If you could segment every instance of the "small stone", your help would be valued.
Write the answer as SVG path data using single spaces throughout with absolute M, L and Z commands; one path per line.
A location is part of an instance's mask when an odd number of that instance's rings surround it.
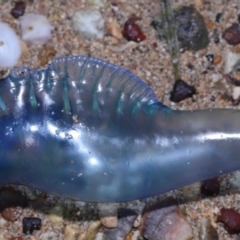
M 208 54 L 205 56 L 210 63 L 213 63 L 214 61 L 214 55 L 212 54 Z
M 207 27 L 209 30 L 213 30 L 215 26 L 214 22 L 212 21 L 208 21 L 207 23 Z
M 21 237 L 13 237 L 9 240 L 23 240 L 23 238 Z
M 176 240 L 174 239 L 181 240 L 188 240 L 193 238 L 193 235 L 191 227 L 189 223 L 183 215 L 180 210 L 174 199 L 168 198 L 154 205 L 146 210 L 143 216 L 143 223 L 140 232 L 143 237 L 149 240 Z
M 142 215 L 139 214 L 135 220 L 133 226 L 135 227 L 133 228 L 138 228 L 141 224 Z
M 23 233 L 26 234 L 32 234 L 34 230 L 40 230 L 41 226 L 41 220 L 40 218 L 28 217 L 24 217 L 22 221 L 23 229 Z
M 240 97 L 240 87 L 239 86 L 235 86 L 233 89 L 233 95 L 232 93 L 233 100 L 238 100 Z
M 220 185 L 219 180 L 216 176 L 216 178 L 208 179 L 204 181 L 203 182 L 201 188 L 201 193 L 207 196 L 214 196 L 218 194 L 220 190 Z
M 13 17 L 17 19 L 18 18 L 24 14 L 26 7 L 26 2 L 22 1 L 16 1 L 15 3 L 14 1 L 14 6 L 11 11 L 12 12 L 10 12 Z
M 215 19 L 215 21 L 219 23 L 222 17 L 222 13 L 217 13 Z
M 174 14 L 175 19 L 177 26 L 177 33 L 181 48 L 187 49 L 188 50 L 193 49 L 191 50 L 197 51 L 201 49 L 206 48 L 210 41 L 209 40 L 207 28 L 205 24 L 203 16 L 194 8 L 195 7 L 191 5 L 189 6 L 183 6 L 177 9 Z
M 222 222 L 224 223 L 224 227 L 226 231 L 230 234 L 235 234 L 240 233 L 240 215 L 236 210 L 232 209 L 221 208 L 220 214 L 217 218 L 217 222 Z
M 72 17 L 73 25 L 74 30 L 80 35 L 88 39 L 99 39 L 103 38 L 104 32 L 104 20 L 100 12 L 101 11 L 96 10 L 82 9 L 80 10 L 75 12 Z
M 108 28 L 108 30 L 112 36 L 118 39 L 121 39 L 122 37 L 122 32 L 120 27 L 116 19 L 117 18 L 114 18 L 110 20 L 107 26 Z
M 212 81 L 215 83 L 219 81 L 220 77 L 219 75 L 214 73 L 213 75 L 212 73 Z
M 222 56 L 218 54 L 216 54 L 214 58 L 213 64 L 217 65 L 217 64 L 221 63 L 222 59 Z
M 231 26 L 226 29 L 225 30 L 222 35 L 222 37 L 226 40 L 228 44 L 232 45 L 236 45 L 240 43 L 240 25 L 237 23 L 233 23 Z
M 15 222 L 22 214 L 22 210 L 23 211 L 21 207 L 7 207 L 9 208 L 5 208 L 1 213 L 2 217 L 6 220 L 11 222 Z
M 185 82 L 182 80 L 177 80 L 174 85 L 173 88 L 172 92 L 170 94 L 170 100 L 173 102 L 179 102 L 186 99 L 192 97 L 195 93 L 196 95 L 196 91 L 194 87 L 189 85 Z
M 240 62 L 240 53 L 237 53 L 230 51 L 228 48 L 225 53 L 224 61 L 225 63 L 224 69 L 224 73 L 227 74 L 231 72 L 236 65 L 239 60 Z
M 48 217 L 50 220 L 51 221 L 55 224 L 60 225 L 63 223 L 63 207 L 59 205 L 58 205 L 56 206 L 55 206 L 51 209 L 50 210 L 48 214 Z
M 113 228 L 117 227 L 118 224 L 117 211 L 118 204 L 100 204 L 98 205 L 99 213 L 99 217 L 102 224 L 107 228 Z
M 89 225 L 87 231 L 85 235 L 86 235 L 86 238 L 83 239 L 86 240 L 84 239 L 90 240 L 95 240 L 96 236 L 99 231 L 101 226 L 101 222 L 99 221 L 91 221 Z
M 140 28 L 135 22 L 139 20 L 141 20 L 141 18 L 134 16 L 132 17 L 131 17 L 125 22 L 124 27 L 122 33 L 125 38 L 129 41 L 140 42 L 146 39 L 146 37 L 143 33 Z
M 80 227 L 76 224 L 70 224 L 66 226 L 64 232 L 64 239 L 67 240 L 73 240 L 77 239 L 78 236 L 80 232 Z
M 118 239 L 119 240 L 125 240 L 128 234 L 132 228 L 133 226 L 133 224 L 137 217 L 137 213 L 134 210 L 130 209 L 120 208 L 118 211 L 118 225 L 117 227 L 112 229 L 106 228 L 103 229 L 103 239 L 114 240 Z
M 218 29 L 214 29 L 212 35 L 213 41 L 214 39 L 214 43 L 218 44 L 220 42 L 219 33 Z

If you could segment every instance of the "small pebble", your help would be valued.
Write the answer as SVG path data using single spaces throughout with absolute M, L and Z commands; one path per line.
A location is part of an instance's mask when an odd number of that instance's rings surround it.
M 118 223 L 117 213 L 118 209 L 118 204 L 100 204 L 98 205 L 99 213 L 99 217 L 102 224 L 103 225 L 107 228 L 113 228 L 117 227 Z
M 116 18 L 114 18 L 110 20 L 107 26 L 108 28 L 108 30 L 112 36 L 118 39 L 121 39 L 122 37 L 122 32 L 120 27 L 118 23 Z
M 26 2 L 22 1 L 16 1 L 15 3 L 14 1 L 14 6 L 11 11 L 12 12 L 10 12 L 13 17 L 17 19 L 18 18 L 24 14 L 26 7 Z
M 240 97 L 240 87 L 239 86 L 235 86 L 233 89 L 233 95 L 232 93 L 233 100 L 238 100 Z
M 222 17 L 222 13 L 217 13 L 215 19 L 215 21 L 219 23 Z
M 220 214 L 217 218 L 217 222 L 222 222 L 224 223 L 224 227 L 226 231 L 230 234 L 235 234 L 240 233 L 240 215 L 236 210 L 232 209 L 221 208 Z
M 182 80 L 177 80 L 174 84 L 172 92 L 170 94 L 170 101 L 175 102 L 177 102 L 176 103 L 191 97 L 195 94 L 196 94 L 196 91 L 194 87 L 192 86 L 191 86 Z
M 82 9 L 81 10 L 74 12 L 72 19 L 73 23 L 73 27 L 76 32 L 80 35 L 88 39 L 99 39 L 103 38 L 104 34 L 104 20 L 102 16 L 100 11 L 96 10 Z
M 212 38 L 213 38 L 215 44 L 218 44 L 220 42 L 219 35 L 219 31 L 216 29 L 214 29 L 212 34 Z
M 145 211 L 143 218 L 142 226 L 140 231 L 142 236 L 148 240 L 176 240 L 174 239 L 181 240 L 188 240 L 193 238 L 193 235 L 191 227 L 189 223 L 186 219 L 181 212 L 179 207 L 174 199 L 168 198 L 154 205 Z
M 228 44 L 232 45 L 236 45 L 240 43 L 240 25 L 236 23 L 233 23 L 231 26 L 226 29 L 225 30 L 222 35 L 222 37 L 226 40 Z
M 222 59 L 222 56 L 218 54 L 216 54 L 214 58 L 213 64 L 217 65 L 217 64 L 221 63 Z
M 133 226 L 135 227 L 133 228 L 138 228 L 141 224 L 142 215 L 140 213 L 135 220 Z
M 55 206 L 49 210 L 48 217 L 50 220 L 52 222 L 57 225 L 61 225 L 63 222 L 64 221 L 63 218 L 64 211 L 62 206 L 58 205 L 56 206 Z
M 214 83 L 218 82 L 220 78 L 219 74 L 214 74 L 216 73 L 212 74 L 212 80 Z
M 177 29 L 178 39 L 181 47 L 190 50 L 198 51 L 199 50 L 207 47 L 210 41 L 209 42 L 208 32 L 203 16 L 195 9 L 193 5 L 188 5 L 190 6 L 184 6 L 177 8 L 177 9 L 174 14 L 175 20 L 177 25 Z
M 224 60 L 225 65 L 224 68 L 224 73 L 226 74 L 231 72 L 238 61 L 240 61 L 240 53 L 236 53 L 231 51 L 232 50 L 227 49 L 225 53 Z
M 143 33 L 140 28 L 135 22 L 139 20 L 141 20 L 141 18 L 134 16 L 130 18 L 125 22 L 124 27 L 122 33 L 125 38 L 129 41 L 140 42 L 146 39 L 146 37 Z
M 67 240 L 73 240 L 77 239 L 80 232 L 80 227 L 76 224 L 70 224 L 66 226 L 64 232 L 64 239 Z
M 1 216 L 6 220 L 11 222 L 15 222 L 22 214 L 23 209 L 20 207 L 7 207 L 9 208 L 5 208 L 1 213 Z
M 214 61 L 214 55 L 212 54 L 208 54 L 205 56 L 210 63 L 213 63 Z
M 23 233 L 26 234 L 32 234 L 34 230 L 40 230 L 41 226 L 41 220 L 40 218 L 28 217 L 24 217 L 22 221 L 23 229 Z
M 220 185 L 219 180 L 216 176 L 216 178 L 208 179 L 204 181 L 203 182 L 201 188 L 201 193 L 207 196 L 215 196 L 219 193 L 220 189 Z
M 46 17 L 42 15 L 33 13 L 29 13 L 20 18 L 20 22 L 22 39 L 28 43 L 35 45 L 41 44 L 41 45 L 46 43 L 50 38 L 51 40 L 52 34 L 53 26 L 51 25 Z
M 23 240 L 23 238 L 21 237 L 13 237 L 9 240 Z
M 97 233 L 98 233 L 101 227 L 101 222 L 97 220 L 98 221 L 91 221 L 89 225 L 86 233 L 85 233 L 86 232 L 82 233 L 82 237 L 84 233 L 85 234 L 85 236 L 84 240 L 86 239 L 89 240 L 95 240 L 96 238 Z M 78 240 L 80 240 L 79 238 Z

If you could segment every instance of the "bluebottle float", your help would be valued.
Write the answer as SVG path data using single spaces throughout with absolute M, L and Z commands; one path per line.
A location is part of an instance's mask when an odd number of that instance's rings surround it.
M 26 67 L 20 67 L 13 69 L 9 75 L 0 85 L 0 185 L 18 184 L 49 193 L 83 201 L 98 202 L 121 202 L 145 198 L 163 193 L 192 183 L 236 170 L 240 168 L 240 111 L 223 109 L 184 111 L 172 110 L 159 102 L 151 89 L 137 77 L 129 72 L 119 67 L 98 59 L 82 56 L 60 57 L 52 61 L 46 70 L 32 70 Z

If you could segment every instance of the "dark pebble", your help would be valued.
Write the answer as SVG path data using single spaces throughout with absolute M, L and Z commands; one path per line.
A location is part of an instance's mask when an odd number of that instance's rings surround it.
M 179 102 L 187 98 L 189 98 L 196 94 L 196 91 L 194 87 L 189 85 L 185 82 L 182 80 L 177 80 L 174 85 L 173 88 L 172 92 L 170 94 L 170 100 L 173 102 Z
M 140 28 L 135 22 L 141 19 L 140 18 L 135 16 L 134 16 L 130 18 L 129 18 L 124 25 L 124 27 L 122 33 L 125 38 L 129 41 L 141 42 L 142 41 L 146 39 L 146 37 L 143 33 Z
M 189 5 L 191 6 L 182 6 L 174 10 L 174 14 L 173 18 L 167 11 L 165 18 L 163 13 L 159 13 L 156 15 L 151 23 L 151 25 L 156 31 L 157 36 L 160 40 L 165 39 L 165 40 L 171 38 L 170 33 L 175 29 L 167 29 L 172 25 L 171 21 L 175 22 L 174 26 L 176 26 L 177 35 L 180 47 L 187 50 L 192 50 L 197 51 L 201 49 L 206 48 L 209 43 L 208 31 L 203 17 L 194 7 L 195 6 Z
M 23 240 L 23 238 L 21 237 L 13 237 L 9 240 Z
M 194 68 L 194 65 L 193 64 L 189 62 L 188 64 L 187 62 L 187 67 L 191 70 L 195 69 Z
M 18 18 L 24 14 L 26 7 L 26 3 L 23 1 L 17 1 L 13 4 L 15 4 L 11 11 L 11 15 L 15 18 L 17 19 Z
M 209 54 L 205 55 L 205 56 L 210 63 L 213 63 L 214 61 L 214 55 L 212 54 Z
M 236 23 L 233 23 L 229 28 L 225 29 L 225 30 L 222 35 L 222 37 L 226 40 L 228 44 L 232 45 L 236 45 L 240 43 L 240 25 Z
M 219 23 L 221 19 L 222 15 L 222 13 L 217 13 L 216 18 L 215 16 L 215 21 Z
M 214 42 L 214 43 L 218 44 L 220 41 L 219 37 L 219 33 L 217 29 L 214 29 L 213 31 L 213 35 L 212 35 Z
M 222 208 L 220 214 L 217 218 L 217 222 L 222 222 L 224 223 L 224 227 L 226 231 L 230 234 L 233 234 L 240 233 L 240 214 L 236 211 L 233 209 L 228 209 Z
M 201 49 L 206 48 L 209 43 L 208 31 L 207 30 L 204 20 L 203 16 L 191 5 L 189 6 L 183 6 L 177 9 L 175 13 L 175 20 L 178 27 L 177 30 L 178 38 L 180 42 L 181 47 L 186 49 L 191 50 L 197 51 Z
M 207 196 L 213 196 L 218 194 L 220 190 L 220 186 L 219 179 L 217 178 L 211 178 L 213 179 L 208 179 L 203 182 L 201 188 L 201 193 Z
M 40 218 L 28 217 L 24 217 L 22 221 L 23 229 L 23 233 L 26 234 L 32 234 L 34 230 L 40 230 L 41 226 L 41 220 Z

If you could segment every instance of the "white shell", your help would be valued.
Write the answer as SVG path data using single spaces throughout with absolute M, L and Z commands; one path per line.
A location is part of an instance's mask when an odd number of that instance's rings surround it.
M 51 31 L 53 30 L 53 26 L 51 25 L 46 17 L 42 15 L 33 13 L 29 13 L 20 18 L 20 22 L 22 38 L 25 41 L 31 44 L 35 44 L 35 45 L 39 44 L 43 44 L 47 42 L 51 37 Z
M 17 64 L 21 54 L 21 46 L 20 41 L 18 37 L 14 31 L 8 24 L 1 22 L 0 23 L 0 67 L 5 68 L 12 67 Z
M 99 39 L 103 38 L 104 32 L 104 21 L 100 11 L 96 10 L 95 10 L 81 9 L 83 10 L 76 11 L 73 15 L 72 19 L 73 21 L 73 26 L 74 30 L 84 37 L 90 39 Z

